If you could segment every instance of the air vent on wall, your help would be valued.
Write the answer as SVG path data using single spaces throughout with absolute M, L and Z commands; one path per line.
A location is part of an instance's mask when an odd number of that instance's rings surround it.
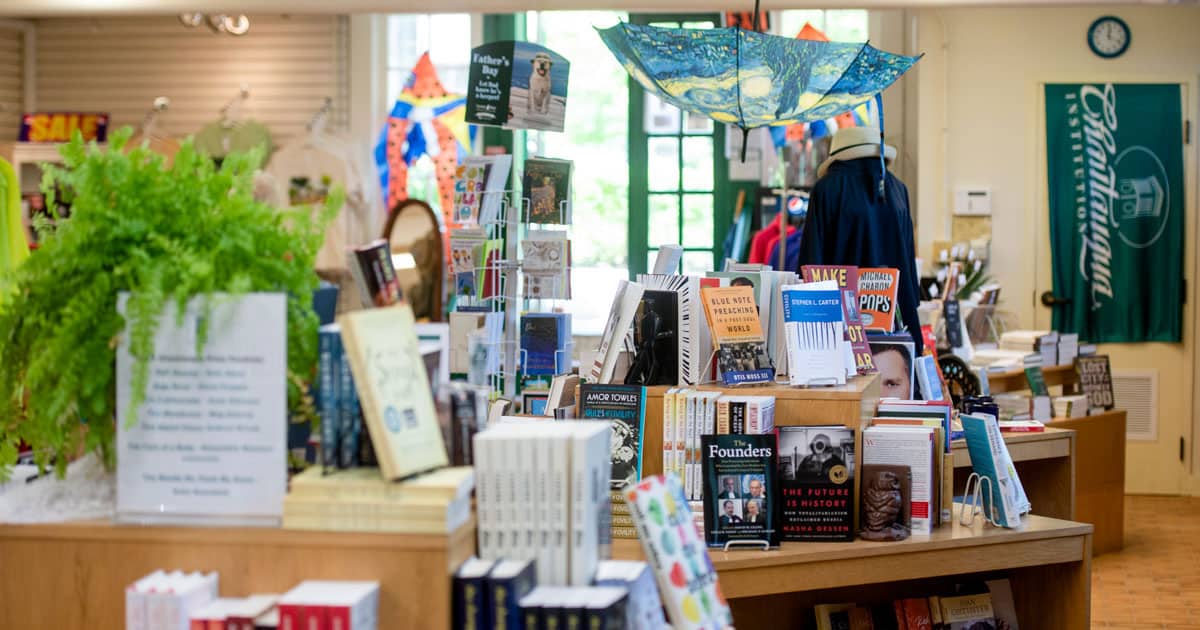
M 1117 409 L 1124 409 L 1127 413 L 1127 440 L 1140 441 L 1156 441 L 1158 425 L 1158 370 L 1130 370 L 1114 369 L 1112 375 L 1115 405 Z

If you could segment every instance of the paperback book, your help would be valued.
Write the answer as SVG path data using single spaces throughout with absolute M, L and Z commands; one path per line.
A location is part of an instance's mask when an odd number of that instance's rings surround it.
M 895 327 L 896 304 L 899 279 L 899 270 L 892 268 L 859 268 L 859 293 L 862 324 L 866 329 L 879 330 L 890 333 Z
M 816 265 L 804 265 L 801 269 L 804 281 L 808 283 L 834 280 L 843 294 L 842 305 L 846 326 L 846 337 L 853 349 L 856 370 L 858 374 L 870 374 L 876 372 L 860 314 L 859 307 L 859 268 L 854 266 Z
M 643 455 L 645 407 L 645 389 L 640 386 L 611 384 L 597 384 L 585 383 L 580 386 L 580 408 L 582 420 L 610 420 L 612 430 L 611 453 L 612 473 L 610 482 L 612 489 L 620 489 L 641 479 Z
M 1112 410 L 1115 406 L 1109 357 L 1105 355 L 1093 355 L 1091 356 L 1078 356 L 1075 360 L 1075 370 L 1078 375 L 1082 392 L 1088 397 L 1088 405 L 1092 409 Z
M 359 291 L 363 306 L 368 308 L 389 306 L 401 300 L 400 285 L 392 262 L 390 245 L 386 239 L 377 239 L 367 244 L 353 248 L 349 254 L 349 266 Z
M 693 525 L 692 513 L 677 476 L 652 476 L 624 489 L 624 495 L 648 563 L 654 571 L 669 622 L 676 628 L 700 628 L 706 630 L 721 630 L 734 624 L 731 610 L 720 589 L 718 578 L 701 535 Z
M 705 497 L 715 497 L 704 501 L 706 544 L 719 547 L 731 542 L 738 543 L 745 541 L 762 542 L 771 548 L 779 545 L 782 531 L 779 513 L 778 461 L 775 434 L 760 435 L 701 435 L 701 456 Z M 719 498 L 730 477 L 741 499 Z
M 526 219 L 528 223 L 541 224 L 571 224 L 571 181 L 573 165 L 571 161 L 551 158 L 536 157 L 526 160 L 523 178 L 524 192 L 528 205 Z
M 782 539 L 788 541 L 850 541 L 854 539 L 853 523 L 855 511 L 854 482 L 854 431 L 844 426 L 785 426 L 778 429 L 780 483 L 782 500 L 781 513 Z
M 829 384 L 841 385 L 846 383 L 846 369 L 842 344 L 844 343 L 844 319 L 842 307 L 842 295 L 833 281 L 788 286 L 783 288 L 783 312 L 789 362 L 789 383 L 794 386 L 803 386 Z
M 340 318 L 344 346 L 361 399 L 375 454 L 386 479 L 397 480 L 419 472 L 448 465 L 449 461 L 441 433 L 423 358 L 419 349 L 411 309 L 404 304 L 385 308 L 371 309 L 344 314 Z
M 713 341 L 718 346 L 718 366 L 724 385 L 735 385 L 774 382 L 774 371 L 767 353 L 766 339 L 755 301 L 754 290 L 747 285 L 713 288 L 707 287 L 700 289 L 704 310 Z

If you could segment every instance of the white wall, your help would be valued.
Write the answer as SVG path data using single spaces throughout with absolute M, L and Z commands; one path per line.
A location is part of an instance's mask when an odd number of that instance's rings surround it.
M 277 142 L 302 132 L 325 97 L 335 98 L 334 126 L 344 126 L 348 116 L 348 51 L 345 18 L 336 16 L 251 16 L 251 31 L 245 36 L 216 35 L 206 28 L 186 28 L 175 16 L 89 19 L 42 19 L 37 21 L 37 106 L 39 110 L 110 111 L 113 126 L 138 125 L 157 96 L 168 96 L 172 102 L 161 124 L 174 135 L 188 135 L 217 118 L 220 107 L 235 96 L 242 83 L 249 85 L 250 97 L 246 104 L 246 114 L 268 125 Z
M 1042 145 L 1044 133 L 1037 110 L 1039 81 L 1169 80 L 1192 84 L 1187 117 L 1197 121 L 1195 78 L 1200 75 L 1200 7 L 1079 7 L 1043 8 L 923 10 L 916 12 L 919 48 L 927 55 L 918 65 L 918 253 L 928 252 L 934 240 L 948 238 L 953 189 L 957 186 L 989 186 L 993 196 L 992 273 L 1003 286 L 1004 307 L 1017 313 L 1022 326 L 1049 327 L 1049 310 L 1035 303 L 1035 291 L 1049 287 L 1050 270 Z M 1192 443 L 1192 310 L 1196 279 L 1193 262 L 1196 216 L 1193 192 L 1187 206 L 1189 305 L 1185 312 L 1185 344 L 1127 344 L 1107 347 L 1115 368 L 1147 368 L 1160 370 L 1160 423 L 1180 425 L 1179 433 L 1160 437 L 1159 445 L 1131 444 L 1127 480 L 1130 490 L 1170 492 L 1155 477 L 1169 474 L 1180 434 Z M 1086 43 L 1086 29 L 1094 19 L 1108 12 L 1122 17 L 1132 29 L 1131 49 L 1120 59 L 1104 61 L 1091 53 Z M 1188 179 L 1195 181 L 1195 161 L 1190 161 Z

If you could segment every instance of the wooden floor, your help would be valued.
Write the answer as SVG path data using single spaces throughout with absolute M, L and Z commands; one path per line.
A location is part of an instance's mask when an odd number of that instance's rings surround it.
M 1125 500 L 1125 543 L 1123 551 L 1098 556 L 1093 561 L 1092 628 L 1183 629 L 1200 629 L 1200 498 L 1128 496 Z

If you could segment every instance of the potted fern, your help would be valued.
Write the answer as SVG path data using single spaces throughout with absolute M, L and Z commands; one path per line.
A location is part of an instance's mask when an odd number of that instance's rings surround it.
M 51 208 L 56 187 L 73 194 L 70 219 L 37 223 L 41 245 L 35 254 L 0 280 L 0 479 L 4 479 L 22 441 L 33 447 L 38 465 L 53 464 L 61 476 L 69 459 L 82 451 L 97 452 L 108 466 L 114 465 L 115 422 L 131 420 L 144 397 L 158 319 L 170 300 L 182 307 L 192 298 L 223 293 L 236 295 L 256 291 L 287 293 L 287 361 L 289 376 L 289 407 L 296 412 L 305 408 L 305 386 L 315 363 L 318 320 L 309 300 L 318 280 L 312 268 L 327 225 L 342 202 L 336 193 L 316 212 L 277 209 L 254 199 L 254 176 L 264 156 L 259 152 L 227 156 L 219 167 L 186 141 L 170 163 L 145 147 L 126 147 L 133 131 L 125 129 L 112 134 L 107 148 L 85 143 L 78 136 L 61 150 L 64 166 L 47 166 L 42 186 Z M 121 332 L 127 331 L 134 360 L 132 418 L 116 418 L 115 351 Z M 117 295 L 130 292 L 126 317 L 117 314 Z M 206 332 L 202 325 L 196 343 L 204 345 Z

